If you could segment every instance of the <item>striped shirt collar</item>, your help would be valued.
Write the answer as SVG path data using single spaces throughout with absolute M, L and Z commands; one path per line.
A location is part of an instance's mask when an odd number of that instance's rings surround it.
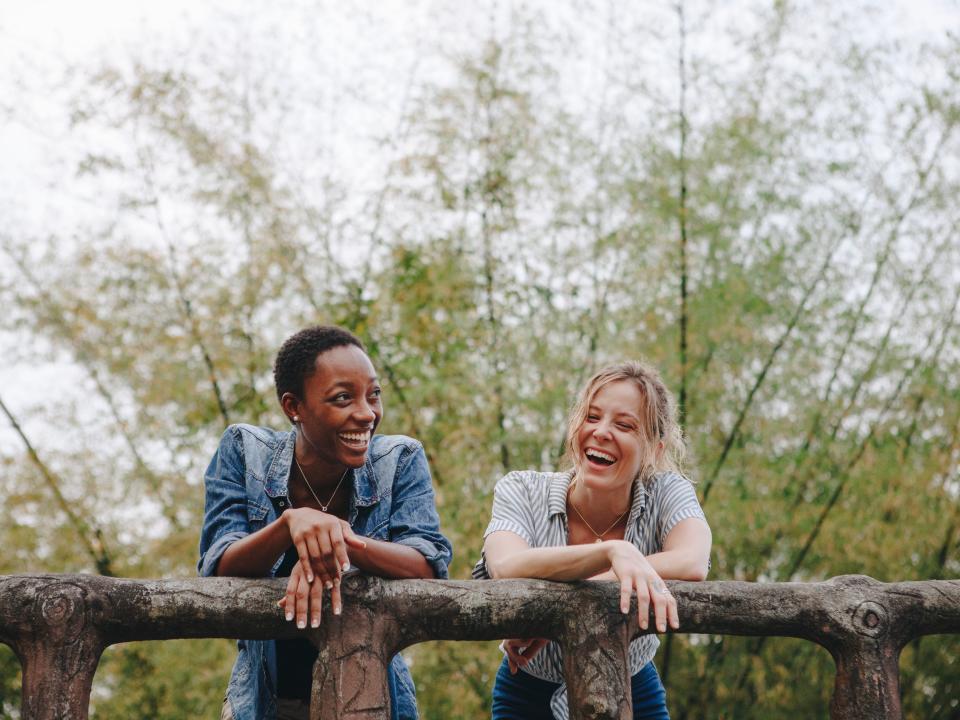
M 549 516 L 553 518 L 561 514 L 566 521 L 567 494 L 573 478 L 573 470 L 552 474 L 548 497 L 548 504 Z M 643 482 L 638 477 L 634 482 L 631 497 L 631 507 L 628 516 L 627 524 L 637 523 L 641 520 L 646 504 L 647 493 Z

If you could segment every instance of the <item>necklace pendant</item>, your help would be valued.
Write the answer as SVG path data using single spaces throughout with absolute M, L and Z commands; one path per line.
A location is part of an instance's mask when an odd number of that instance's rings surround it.
M 321 511 L 323 512 L 327 512 L 328 508 L 328 506 L 323 506 L 321 503 Z
M 602 537 L 598 537 L 594 542 L 595 542 L 595 544 L 601 543 L 603 542 L 603 538 Z

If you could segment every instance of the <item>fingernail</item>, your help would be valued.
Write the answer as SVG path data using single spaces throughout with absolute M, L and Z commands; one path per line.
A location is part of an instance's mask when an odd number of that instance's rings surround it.
M 644 620 L 640 622 L 640 627 L 643 629 L 647 629 L 648 627 L 648 622 L 645 620 Z
M 319 627 L 320 623 L 320 619 L 314 618 L 311 622 L 311 628 L 315 628 Z
M 300 629 L 304 629 L 306 626 L 306 621 L 301 619 L 297 621 L 297 627 Z
M 659 624 L 658 627 L 658 631 L 662 633 L 666 631 L 666 625 L 664 624 Z
M 628 611 L 628 606 L 621 604 L 620 608 L 622 613 L 626 614 Z
M 292 621 L 294 616 L 292 612 L 287 612 L 285 617 L 287 621 Z
M 281 599 L 276 602 L 278 603 L 276 603 L 278 607 L 282 607 L 283 599 L 282 597 Z
M 333 611 L 335 615 L 340 615 L 341 613 L 341 608 L 339 605 L 334 607 Z
M 326 589 L 329 590 L 333 588 L 333 584 L 330 580 L 326 581 L 325 586 Z
M 347 572 L 350 568 L 351 567 L 349 562 L 345 562 L 342 567 L 342 572 Z
M 307 578 L 308 583 L 312 583 L 314 580 L 314 576 L 308 573 Z

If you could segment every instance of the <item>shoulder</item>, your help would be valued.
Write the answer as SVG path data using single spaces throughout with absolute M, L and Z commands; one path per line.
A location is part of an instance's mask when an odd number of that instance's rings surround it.
M 694 485 L 688 478 L 681 474 L 673 471 L 655 473 L 651 479 L 646 489 L 654 508 L 662 512 L 669 513 L 678 508 L 689 506 L 700 507 Z
M 693 485 L 692 481 L 680 473 L 673 471 L 656 472 L 652 475 L 647 485 L 647 492 L 652 495 L 677 490 L 688 489 L 693 490 Z
M 565 473 L 526 470 L 511 472 L 501 478 L 496 484 L 494 492 L 498 500 L 526 504 L 532 507 L 547 507 L 552 493 L 562 485 L 564 494 L 569 481 L 569 475 Z
M 422 452 L 422 445 L 419 441 L 404 435 L 374 435 L 371 441 L 371 446 L 369 452 L 370 463 L 376 464 L 392 455 L 398 457 L 411 453 Z
M 229 425 L 224 434 L 224 438 L 229 437 L 235 438 L 241 441 L 246 442 L 250 441 L 259 442 L 266 445 L 277 445 L 282 443 L 289 433 L 288 431 L 278 431 L 270 428 L 243 423 Z
M 236 463 L 245 463 L 248 467 L 267 466 L 281 449 L 290 436 L 290 432 L 278 431 L 264 427 L 241 423 L 228 426 L 222 435 L 217 453 L 221 459 L 228 462 L 233 458 Z

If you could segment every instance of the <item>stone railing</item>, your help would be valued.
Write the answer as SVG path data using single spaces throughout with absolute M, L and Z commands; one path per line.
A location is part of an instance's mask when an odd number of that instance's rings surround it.
M 547 637 L 557 639 L 563 648 L 572 719 L 629 719 L 631 714 L 625 658 L 628 641 L 640 633 L 635 614 L 620 614 L 618 587 L 613 583 L 555 583 L 527 580 L 497 581 L 390 581 L 355 575 L 344 580 L 344 614 L 335 618 L 327 608 L 320 629 L 299 631 L 286 622 L 276 604 L 284 586 L 282 580 L 208 579 L 145 581 L 78 575 L 0 576 L 0 640 L 12 646 L 23 666 L 23 720 L 86 719 L 91 685 L 102 650 L 117 642 L 182 638 L 282 638 L 305 634 L 321 649 L 314 671 L 312 719 L 384 720 L 390 716 L 385 669 L 390 658 L 402 648 L 427 640 L 491 640 L 506 637 Z M 927 634 L 960 633 L 960 580 L 884 583 L 862 576 L 845 576 L 821 583 L 671 582 L 684 632 L 801 638 L 820 644 L 832 654 L 837 668 L 831 715 L 837 719 L 901 719 L 898 661 L 900 651 L 911 639 Z

